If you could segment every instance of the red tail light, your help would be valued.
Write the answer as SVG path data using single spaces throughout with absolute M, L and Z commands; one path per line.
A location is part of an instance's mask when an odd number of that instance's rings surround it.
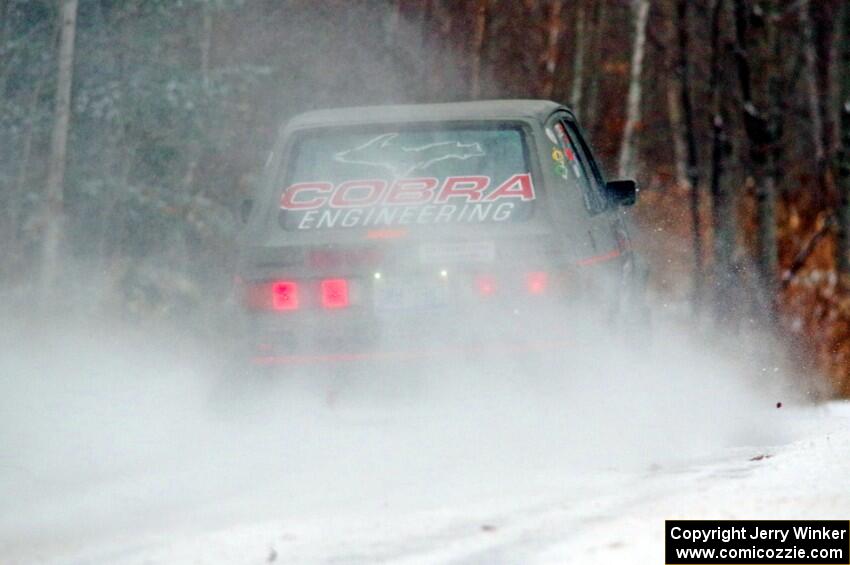
M 243 286 L 245 305 L 248 309 L 262 311 L 266 310 L 283 311 L 299 309 L 300 304 L 298 283 L 293 281 L 270 281 L 266 282 L 247 283 Z
M 335 309 L 344 308 L 349 306 L 349 298 L 348 281 L 345 279 L 326 279 L 321 282 L 320 289 L 322 307 L 328 309 Z
M 528 293 L 536 295 L 545 293 L 548 287 L 548 274 L 545 272 L 531 272 L 526 274 L 526 285 Z
M 299 308 L 298 284 L 293 281 L 276 281 L 271 284 L 272 298 L 272 308 L 279 311 L 294 310 Z
M 490 275 L 478 275 L 475 279 L 476 288 L 481 296 L 490 296 L 496 293 L 497 287 L 496 281 L 494 277 Z

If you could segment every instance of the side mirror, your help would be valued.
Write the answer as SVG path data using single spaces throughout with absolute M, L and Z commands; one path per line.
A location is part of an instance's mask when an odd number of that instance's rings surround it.
M 613 202 L 620 206 L 631 206 L 637 201 L 638 185 L 636 181 L 629 179 L 623 180 L 614 180 L 606 183 L 606 191 Z
M 245 199 L 241 202 L 239 214 L 240 219 L 243 224 L 247 222 L 250 217 L 254 204 L 253 199 Z

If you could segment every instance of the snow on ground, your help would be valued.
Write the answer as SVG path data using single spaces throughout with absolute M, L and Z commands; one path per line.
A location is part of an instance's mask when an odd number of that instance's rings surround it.
M 756 367 L 671 332 L 651 350 L 612 352 L 591 336 L 563 358 L 553 359 L 550 370 L 529 375 L 521 361 L 482 372 L 454 365 L 393 374 L 275 380 L 237 384 L 213 380 L 214 366 L 185 339 L 160 333 L 158 338 L 111 328 L 83 331 L 60 327 L 45 333 L 40 327 L 0 332 L 0 473 L 0 556 L 4 563 L 369 563 L 518 562 L 567 563 L 660 563 L 664 518 L 847 518 L 850 513 L 850 405 L 839 402 L 815 408 L 801 403 L 775 379 L 772 368 Z
M 732 451 L 726 461 L 695 465 L 679 474 L 660 472 L 650 480 L 662 488 L 659 495 L 621 509 L 618 515 L 609 516 L 573 539 L 568 539 L 546 548 L 535 556 L 535 561 L 543 563 L 663 563 L 663 545 L 664 519 L 827 519 L 846 520 L 850 512 L 850 405 L 845 401 L 794 415 L 802 429 L 797 440 L 787 445 L 763 449 L 740 449 Z
M 68 562 L 141 563 L 311 563 L 324 562 L 363 563 L 379 562 L 410 563 L 662 563 L 664 520 L 668 518 L 770 519 L 845 519 L 850 511 L 850 404 L 833 404 L 819 410 L 804 410 L 793 416 L 803 428 L 797 441 L 765 450 L 753 447 L 732 449 L 713 459 L 635 472 L 612 471 L 563 475 L 542 490 L 520 494 L 503 492 L 490 496 L 441 502 L 440 507 L 399 512 L 384 505 L 362 514 L 345 515 L 330 511 L 323 515 L 293 516 L 285 520 L 240 525 L 184 537 L 159 534 L 142 543 L 130 543 L 77 554 Z

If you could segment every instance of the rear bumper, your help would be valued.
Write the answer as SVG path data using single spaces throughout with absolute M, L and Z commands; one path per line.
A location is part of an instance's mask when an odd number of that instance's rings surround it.
M 553 353 L 567 349 L 571 345 L 571 340 L 565 339 L 519 343 L 496 343 L 449 346 L 436 346 L 412 349 L 400 349 L 337 353 L 256 355 L 251 358 L 251 363 L 258 366 L 297 366 L 338 365 L 372 363 L 380 364 L 417 361 L 431 361 L 476 360 L 489 361 L 538 353 Z

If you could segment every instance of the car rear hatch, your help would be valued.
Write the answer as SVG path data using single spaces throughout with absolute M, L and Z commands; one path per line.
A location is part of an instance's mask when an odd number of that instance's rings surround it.
M 563 325 L 553 314 L 553 306 L 576 294 L 576 278 L 555 235 L 541 196 L 543 187 L 528 125 L 517 123 L 430 124 L 348 130 L 314 129 L 297 134 L 290 142 L 272 194 L 275 199 L 267 215 L 264 240 L 243 253 L 240 292 L 254 317 L 260 349 L 274 355 L 302 352 L 419 351 L 448 344 L 472 347 L 496 341 L 544 341 Z

